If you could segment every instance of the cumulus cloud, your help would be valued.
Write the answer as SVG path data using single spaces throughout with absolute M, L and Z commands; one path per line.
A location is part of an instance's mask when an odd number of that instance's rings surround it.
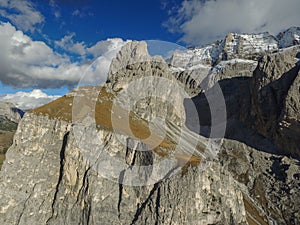
M 112 38 L 106 40 L 97 42 L 96 44 L 89 48 L 87 48 L 87 52 L 88 54 L 92 54 L 95 57 L 97 57 L 106 53 L 111 52 L 111 53 L 113 52 L 117 53 L 125 43 L 129 42 L 128 41 L 124 42 L 122 39 L 118 38 Z
M 64 36 L 61 40 L 57 41 L 55 41 L 55 45 L 61 48 L 70 52 L 75 53 L 81 55 L 85 55 L 86 53 L 86 47 L 84 42 L 74 42 L 73 38 L 74 38 L 76 34 L 75 33 L 71 33 L 69 34 Z
M 126 43 L 130 41 L 123 41 L 122 39 L 116 38 L 114 39 L 110 39 L 96 43 L 95 45 L 91 47 L 86 49 L 87 54 L 92 54 L 95 59 L 96 57 L 96 59 L 90 66 L 87 71 L 82 78 L 80 82 L 81 85 L 92 85 L 96 83 L 98 84 L 104 82 L 102 81 L 106 81 L 107 75 L 109 71 L 110 65 L 112 60 Z M 105 80 L 102 79 L 105 77 Z
M 72 62 L 68 56 L 57 53 L 50 47 L 43 42 L 39 41 L 34 41 L 29 37 L 9 23 L 0 23 L 0 50 L 0 80 L 4 85 L 8 85 L 18 87 L 56 88 L 64 86 L 74 87 L 82 78 L 85 74 L 89 74 L 89 82 L 99 83 L 105 81 L 107 77 L 107 72 L 111 61 L 121 47 L 126 43 L 120 39 L 115 40 L 111 39 L 103 44 L 101 54 L 97 54 L 97 48 L 101 46 L 101 42 L 89 48 L 86 48 L 83 42 L 82 47 L 75 50 L 75 46 L 71 46 L 71 50 L 76 51 L 81 54 L 88 52 L 93 55 L 99 57 L 92 66 L 86 62 Z M 118 48 L 115 47 L 116 44 Z
M 196 0 L 185 0 L 176 12 L 170 18 L 164 25 L 172 32 L 179 31 L 183 33 L 182 41 L 191 44 L 205 44 L 224 37 L 228 32 L 254 33 L 268 31 L 275 34 L 292 26 L 300 26 L 299 14 L 300 8 L 300 0 L 234 0 L 208 0 L 204 1 Z
M 16 107 L 21 109 L 23 110 L 27 110 L 35 108 L 41 106 L 50 102 L 56 99 L 61 96 L 54 96 L 48 95 L 40 90 L 39 89 L 35 89 L 31 92 L 18 92 L 14 94 L 9 94 L 2 96 L 0 96 L 0 101 L 13 103 Z
M 24 31 L 29 31 L 34 32 L 36 28 L 36 25 L 42 24 L 44 22 L 44 18 L 42 14 L 40 12 L 36 10 L 32 2 L 25 0 L 19 1 L 21 0 L 1 0 L 0 3 L 0 15 L 8 19 L 20 29 Z
M 74 39 L 76 35 L 75 33 L 71 33 L 69 34 L 64 36 L 61 40 L 57 41 L 55 41 L 55 45 L 66 51 L 77 54 L 82 56 L 86 56 L 90 55 L 94 57 L 95 58 L 101 56 L 106 53 L 112 51 L 119 51 L 121 48 L 126 42 L 119 38 L 110 38 L 106 40 L 97 42 L 96 44 L 90 47 L 86 46 L 85 42 L 81 41 L 81 42 L 74 41 Z

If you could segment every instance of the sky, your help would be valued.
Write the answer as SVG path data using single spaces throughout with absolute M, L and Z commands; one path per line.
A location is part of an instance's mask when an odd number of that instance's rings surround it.
M 112 59 L 125 43 L 131 40 L 154 40 L 163 42 L 152 42 L 152 49 L 167 49 L 172 45 L 175 49 L 179 46 L 186 47 L 193 45 L 199 46 L 207 44 L 219 39 L 223 39 L 228 32 L 249 33 L 257 33 L 267 31 L 274 35 L 292 26 L 300 26 L 299 14 L 300 10 L 300 0 L 187 0 L 183 1 L 175 0 L 145 0 L 141 1 L 133 0 L 122 1 L 112 0 L 84 0 L 0 0 L 0 100 L 7 100 L 12 101 L 16 92 L 16 98 L 22 99 L 34 95 L 46 97 L 36 90 L 42 90 L 52 100 L 53 95 L 62 95 L 74 88 L 86 73 L 90 74 L 88 82 L 93 83 L 105 82 L 110 63 Z M 89 66 L 93 63 L 94 67 Z

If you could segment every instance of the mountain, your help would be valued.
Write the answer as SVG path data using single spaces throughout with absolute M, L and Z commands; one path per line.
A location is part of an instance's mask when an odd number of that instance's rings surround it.
M 297 45 L 300 44 L 300 28 L 298 27 L 292 27 L 287 30 L 277 35 L 278 43 L 280 48 L 285 48 L 289 47 L 293 45 Z
M 299 96 L 299 61 L 300 45 L 280 48 L 278 39 L 266 33 L 255 35 L 229 34 L 225 40 L 206 47 L 175 53 L 167 62 L 160 56 L 150 57 L 146 42 L 133 41 L 126 44 L 112 61 L 106 85 L 80 87 L 48 104 L 27 112 L 20 122 L 14 138 L 14 143 L 7 152 L 7 158 L 0 173 L 0 224 L 79 224 L 83 225 L 100 224 L 248 224 L 299 224 L 300 185 L 299 116 L 300 105 Z
M 273 53 L 292 46 L 300 44 L 299 43 L 300 28 L 293 27 L 279 34 L 275 37 L 267 32 L 258 34 L 247 34 L 229 33 L 224 40 L 220 40 L 203 47 L 196 47 L 183 51 L 176 51 L 168 61 L 171 69 L 178 72 L 185 73 L 197 80 L 203 90 L 210 88 L 218 80 L 223 79 L 229 76 L 252 76 L 252 74 L 257 65 L 258 60 L 264 55 Z
M 35 89 L 30 92 L 18 92 L 14 94 L 9 94 L 2 96 L 0 96 L 0 101 L 10 102 L 14 104 L 17 107 L 25 111 L 28 110 L 35 108 L 48 103 L 56 99 L 61 96 L 54 96 L 48 95 L 40 90 L 39 89 Z
M 24 112 L 17 108 L 11 103 L 4 102 L 0 102 L 0 169 L 5 158 L 5 154 L 9 147 L 12 145 L 13 139 L 14 134 L 17 128 L 17 125 L 24 113 Z

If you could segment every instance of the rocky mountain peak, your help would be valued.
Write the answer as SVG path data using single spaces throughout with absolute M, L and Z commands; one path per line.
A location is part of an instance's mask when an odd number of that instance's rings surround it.
M 193 224 L 197 225 L 212 224 L 218 225 L 237 224 L 245 225 L 260 224 L 288 224 L 295 225 L 300 223 L 299 206 L 300 202 L 299 125 L 299 58 L 300 46 L 293 47 L 273 52 L 268 47 L 277 47 L 276 39 L 267 33 L 243 35 L 232 33 L 225 40 L 208 46 L 174 53 L 168 64 L 160 57 L 151 57 L 147 50 L 147 43 L 133 41 L 124 46 L 112 62 L 107 83 L 102 86 L 82 87 L 46 105 L 28 112 L 19 124 L 13 144 L 8 151 L 0 175 L 0 224 L 14 225 L 43 224 L 51 225 L 64 224 L 96 225 L 101 224 Z M 207 83 L 206 88 L 198 92 L 194 90 L 202 80 Z M 193 96 L 181 94 L 186 90 L 193 91 Z M 217 117 L 224 114 L 226 118 L 222 120 Z M 223 129 L 226 124 L 224 133 L 214 131 Z M 200 130 L 191 129 L 200 124 Z M 222 95 L 215 94 L 221 89 Z M 188 100 L 194 107 L 187 105 Z
M 224 43 L 224 47 L 223 47 L 221 59 L 224 60 L 229 60 L 233 58 L 237 58 L 254 59 L 255 55 L 263 52 L 271 52 L 278 49 L 278 44 L 276 38 L 267 32 L 263 33 L 257 34 L 243 34 L 231 33 L 226 36 Z
M 292 27 L 287 30 L 282 32 L 277 35 L 277 38 L 279 42 L 279 47 L 282 48 L 286 48 L 295 45 L 299 45 L 300 43 L 300 27 Z
M 112 61 L 109 72 L 109 79 L 117 72 L 122 68 L 127 66 L 128 65 L 133 64 L 140 61 L 146 61 L 151 60 L 151 58 L 148 52 L 146 42 L 142 41 L 140 42 L 136 41 L 132 41 L 124 45 L 119 52 L 116 57 Z
M 120 70 L 127 67 L 127 66 L 143 62 L 155 61 L 159 61 L 163 62 L 164 60 L 159 56 L 151 57 L 148 51 L 147 47 L 147 43 L 144 41 L 131 41 L 123 46 L 116 56 L 112 61 L 111 65 L 110 66 L 108 80 L 114 79 L 113 78 L 113 76 Z
M 15 123 L 18 123 L 23 115 L 24 113 L 23 111 L 15 107 L 15 105 L 11 103 L 5 102 L 0 102 L 0 117 L 3 117 Z
M 123 46 L 119 53 L 117 54 L 116 58 L 112 60 L 108 76 L 107 85 L 111 87 L 116 91 L 127 86 L 130 81 L 135 80 L 142 77 L 153 76 L 162 76 L 174 79 L 171 75 L 167 64 L 161 56 L 153 56 L 152 58 L 148 52 L 147 45 L 146 41 L 132 41 Z
M 170 65 L 175 68 L 181 68 L 185 69 L 190 68 L 196 65 L 208 66 L 213 67 L 219 64 L 220 62 L 235 59 L 258 60 L 262 55 L 276 51 L 282 48 L 286 48 L 294 45 L 298 45 L 299 43 L 300 28 L 293 27 L 281 33 L 276 37 L 267 32 L 255 34 L 249 34 L 229 33 L 224 39 L 202 47 L 197 47 L 183 51 L 178 51 L 174 53 L 170 60 Z

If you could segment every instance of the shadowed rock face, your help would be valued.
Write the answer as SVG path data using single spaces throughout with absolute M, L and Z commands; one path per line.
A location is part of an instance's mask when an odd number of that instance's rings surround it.
M 263 57 L 259 62 L 258 68 L 254 71 L 254 78 L 251 90 L 252 100 L 252 113 L 255 122 L 253 127 L 260 133 L 266 137 L 271 138 L 284 153 L 296 157 L 300 157 L 299 126 L 299 112 L 300 108 L 299 93 L 300 66 L 296 63 L 300 60 L 297 57 L 300 51 L 300 47 L 295 47 L 273 55 Z
M 91 109 L 96 121 L 72 122 L 72 107 L 76 93 L 75 91 L 47 105 L 26 114 L 19 124 L 13 145 L 8 151 L 6 160 L 0 174 L 0 224 L 54 224 L 87 225 L 110 224 L 219 224 L 300 224 L 300 216 L 298 208 L 300 203 L 299 188 L 299 161 L 285 156 L 292 152 L 299 131 L 296 123 L 281 130 L 276 124 L 289 122 L 292 118 L 299 122 L 298 104 L 299 96 L 298 72 L 292 61 L 298 47 L 285 51 L 263 57 L 259 62 L 253 76 L 234 75 L 236 67 L 238 71 L 249 67 L 227 65 L 220 78 L 216 76 L 208 90 L 196 92 L 193 86 L 189 87 L 189 71 L 182 77 L 168 69 L 168 65 L 159 57 L 152 58 L 148 55 L 145 42 L 133 42 L 124 46 L 112 64 L 105 90 L 99 94 L 88 93 L 98 88 L 86 88 L 79 92 L 83 98 L 95 97 L 96 106 L 80 105 L 82 112 Z M 201 127 L 200 135 L 185 129 L 185 124 L 179 124 L 181 114 L 192 115 L 188 107 L 184 108 L 184 99 L 168 86 L 158 86 L 153 92 L 146 88 L 147 84 L 142 82 L 133 85 L 132 96 L 138 95 L 140 90 L 148 91 L 148 96 L 135 104 L 130 111 L 131 125 L 135 132 L 144 134 L 144 124 L 157 125 L 152 121 L 154 117 L 166 116 L 167 135 L 158 148 L 150 151 L 149 143 L 135 138 L 125 129 L 120 129 L 121 119 L 113 131 L 110 121 L 113 114 L 126 113 L 126 105 L 120 104 L 120 108 L 112 108 L 112 102 L 116 99 L 117 103 L 124 103 L 124 99 L 117 99 L 118 95 L 137 79 L 151 76 L 166 78 L 178 83 L 182 89 L 191 91 L 197 109 Z M 226 105 L 228 122 L 225 136 L 222 140 L 218 155 L 210 159 L 198 145 L 192 158 L 184 161 L 186 155 L 179 155 L 174 152 L 174 145 L 180 149 L 191 145 L 195 139 L 205 145 L 211 126 L 210 108 L 206 96 L 214 92 L 214 82 L 218 82 L 223 92 Z M 176 103 L 183 107 L 178 111 L 153 96 L 158 89 L 166 89 L 164 98 L 169 99 L 175 95 Z M 183 144 L 175 141 L 178 130 L 186 135 Z M 294 140 L 289 148 L 279 148 L 283 140 Z M 187 127 L 197 120 L 191 116 L 183 119 Z M 152 137 L 158 138 L 161 131 L 154 126 Z M 145 182 L 149 185 L 138 186 L 136 180 Z M 97 104 L 103 107 L 97 113 Z M 150 182 L 156 179 L 160 182 Z
M 223 91 L 227 112 L 227 128 L 223 144 L 224 150 L 219 158 L 225 165 L 229 162 L 228 169 L 239 182 L 246 184 L 251 195 L 278 224 L 296 224 L 300 217 L 297 211 L 297 206 L 293 199 L 299 199 L 298 193 L 299 187 L 299 159 L 300 153 L 299 144 L 299 81 L 300 77 L 298 59 L 300 48 L 296 46 L 274 54 L 267 55 L 260 59 L 252 77 L 233 77 L 229 74 L 226 79 L 219 80 L 218 84 Z M 201 127 L 200 134 L 210 136 L 211 124 L 210 109 L 207 97 L 217 86 L 213 86 L 211 89 L 192 98 L 197 107 Z M 193 118 L 187 118 L 187 126 L 193 123 Z M 296 160 L 290 160 L 290 155 Z M 289 209 L 282 210 L 285 206 Z

